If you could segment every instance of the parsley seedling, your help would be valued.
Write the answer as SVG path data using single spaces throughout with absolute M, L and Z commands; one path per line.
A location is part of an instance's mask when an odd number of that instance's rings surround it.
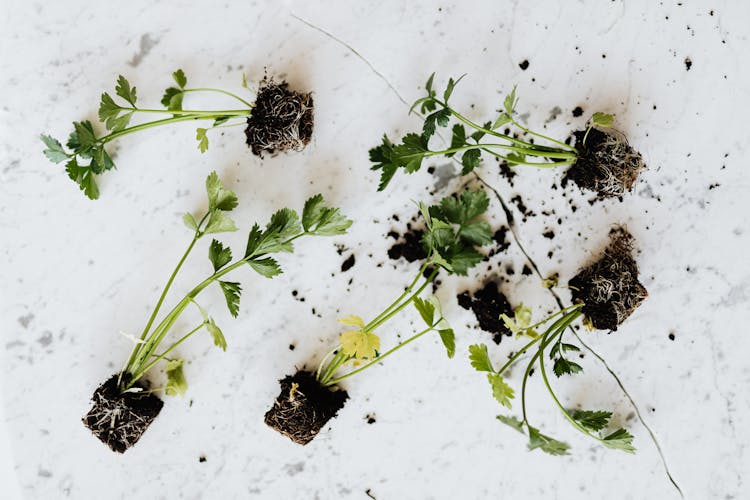
M 609 424 L 612 413 L 608 411 L 574 410 L 568 409 L 563 405 L 552 388 L 545 363 L 547 356 L 553 364 L 552 371 L 558 377 L 580 373 L 583 369 L 580 365 L 569 359 L 568 355 L 581 350 L 575 345 L 564 341 L 564 335 L 569 326 L 582 315 L 583 304 L 576 304 L 559 311 L 534 324 L 531 324 L 531 310 L 521 305 L 514 312 L 514 319 L 505 315 L 501 317 L 509 329 L 518 336 L 525 336 L 531 339 L 497 370 L 491 362 L 485 343 L 469 346 L 469 361 L 477 371 L 487 374 L 493 396 L 502 406 L 511 410 L 515 392 L 506 382 L 504 377 L 510 368 L 528 352 L 531 356 L 524 371 L 521 386 L 521 400 L 522 420 L 512 416 L 498 415 L 498 420 L 523 433 L 525 428 L 528 433 L 530 450 L 539 449 L 551 455 L 566 455 L 569 449 L 568 444 L 543 434 L 530 423 L 526 403 L 527 382 L 534 368 L 538 366 L 545 386 L 556 405 L 571 424 L 578 430 L 587 436 L 610 448 L 633 453 L 635 449 L 632 444 L 633 437 L 627 430 L 620 428 L 610 433 L 602 432 Z M 553 321 L 540 335 L 536 329 Z
M 345 233 L 352 222 L 342 215 L 338 209 L 326 206 L 322 195 L 316 195 L 305 202 L 301 219 L 294 210 L 284 208 L 273 214 L 264 230 L 256 223 L 250 231 L 246 248 L 241 258 L 233 259 L 232 250 L 213 238 L 207 250 L 213 271 L 184 296 L 160 321 L 156 321 L 165 299 L 177 275 L 196 244 L 205 236 L 237 230 L 236 223 L 226 215 L 239 204 L 235 193 L 223 187 L 215 171 L 207 177 L 208 211 L 197 220 L 191 213 L 184 214 L 183 221 L 193 235 L 187 249 L 169 277 L 140 337 L 136 341 L 130 356 L 116 380 L 116 389 L 110 398 L 145 392 L 139 380 L 160 362 L 165 362 L 167 381 L 166 386 L 147 392 L 153 392 L 163 389 L 167 395 L 183 394 L 188 387 L 183 371 L 183 360 L 172 357 L 173 351 L 197 332 L 206 329 L 216 347 L 226 351 L 227 343 L 223 332 L 206 310 L 198 302 L 199 294 L 214 283 L 220 287 L 231 315 L 235 317 L 239 314 L 240 295 L 242 290 L 240 283 L 226 280 L 228 274 L 248 266 L 264 277 L 271 278 L 281 273 L 282 269 L 273 254 L 293 251 L 293 242 L 305 236 L 331 236 Z M 92 431 L 106 443 L 112 432 L 110 428 L 118 425 L 117 416 L 109 414 L 89 416 L 84 420 Z M 180 337 L 164 346 L 176 322 L 189 306 L 194 306 L 200 316 L 200 321 Z M 127 444 L 122 451 L 139 439 L 126 432 L 121 436 L 112 436 L 119 440 L 116 445 L 121 447 L 123 438 Z M 96 405 L 92 412 L 98 411 Z
M 577 148 L 527 128 L 516 119 L 517 96 L 515 87 L 505 98 L 496 118 L 481 124 L 471 120 L 451 106 L 449 100 L 462 77 L 457 79 L 450 78 L 441 97 L 433 87 L 434 72 L 425 85 L 426 96 L 415 100 L 410 112 L 418 108 L 424 117 L 422 133 L 407 133 L 399 143 L 393 143 L 385 134 L 380 145 L 370 150 L 371 170 L 380 171 L 379 191 L 385 190 L 399 168 L 410 174 L 419 170 L 426 159 L 442 156 L 448 158 L 460 155 L 463 176 L 480 166 L 483 153 L 497 158 L 512 167 L 523 166 L 550 168 L 565 166 L 576 166 L 590 173 L 588 181 L 578 181 L 584 175 L 577 172 L 570 177 L 581 186 L 598 191 L 602 197 L 621 195 L 631 188 L 640 170 L 645 167 L 639 154 L 620 140 L 611 135 L 602 133 L 593 144 L 585 144 L 589 133 L 594 126 L 608 128 L 613 125 L 613 116 L 598 112 L 593 114 L 586 132 L 575 136 L 581 141 Z M 449 127 L 452 122 L 451 139 L 448 149 L 431 149 L 430 142 L 439 127 Z M 547 144 L 538 144 L 520 137 L 531 137 L 540 139 Z
M 123 136 L 165 125 L 189 121 L 209 121 L 210 125 L 196 129 L 197 148 L 204 154 L 208 149 L 210 131 L 247 124 L 245 132 L 248 144 L 256 155 L 277 150 L 300 150 L 306 145 L 312 132 L 312 99 L 310 94 L 302 94 L 288 90 L 286 83 L 276 84 L 264 77 L 257 92 L 249 87 L 243 73 L 242 87 L 257 96 L 254 104 L 237 94 L 217 88 L 188 87 L 185 73 L 180 69 L 171 74 L 175 84 L 166 89 L 161 100 L 162 108 L 139 107 L 137 89 L 121 74 L 117 80 L 114 97 L 108 92 L 102 93 L 98 114 L 99 120 L 108 132 L 100 135 L 89 120 L 73 123 L 73 128 L 65 147 L 56 139 L 48 135 L 40 136 L 46 147 L 43 152 L 52 163 L 65 163 L 65 169 L 70 179 L 77 183 L 86 196 L 92 200 L 100 197 L 96 177 L 116 167 L 107 147 L 109 143 Z M 221 94 L 242 104 L 238 109 L 205 110 L 185 109 L 183 103 L 184 97 L 195 92 Z M 151 116 L 166 115 L 166 117 L 131 125 L 131 120 L 137 116 Z
M 441 269 L 450 274 L 466 275 L 468 270 L 480 262 L 483 257 L 476 248 L 492 241 L 492 233 L 488 223 L 478 219 L 488 208 L 489 200 L 484 192 L 467 190 L 459 196 L 450 196 L 443 199 L 440 204 L 428 208 L 423 204 L 418 205 L 426 226 L 423 241 L 428 256 L 412 281 L 394 301 L 368 322 L 355 315 L 349 315 L 339 320 L 348 329 L 340 335 L 337 344 L 321 361 L 315 374 L 301 369 L 294 375 L 280 380 L 281 391 L 273 406 L 265 415 L 265 422 L 277 431 L 302 445 L 309 443 L 344 404 L 349 394 L 338 386 L 340 382 L 364 371 L 421 337 L 435 331 L 440 338 L 450 359 L 455 355 L 455 336 L 442 311 L 436 297 L 421 297 Z M 426 324 L 425 328 L 385 352 L 381 352 L 381 339 L 375 331 L 404 310 L 412 304 Z

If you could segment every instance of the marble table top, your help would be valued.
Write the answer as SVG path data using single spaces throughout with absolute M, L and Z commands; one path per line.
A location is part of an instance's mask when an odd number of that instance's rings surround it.
M 63 1 L 4 2 L 0 68 L 0 208 L 2 301 L 0 456 L 3 498 L 61 499 L 202 498 L 436 499 L 479 498 L 681 498 L 665 473 L 665 462 L 687 499 L 750 498 L 746 476 L 750 466 L 750 335 L 750 237 L 748 164 L 750 84 L 747 2 L 550 1 L 404 2 L 240 2 L 134 1 L 122 3 Z M 388 259 L 389 231 L 400 231 L 415 212 L 412 200 L 432 201 L 464 185 L 451 164 L 439 159 L 380 194 L 366 154 L 386 131 L 392 137 L 421 125 L 407 110 L 433 71 L 439 81 L 466 73 L 454 100 L 478 121 L 492 114 L 510 88 L 517 84 L 521 119 L 551 135 L 566 137 L 598 110 L 615 113 L 615 123 L 650 166 L 624 199 L 589 204 L 590 195 L 560 186 L 561 169 L 519 169 L 511 185 L 488 160 L 478 171 L 506 200 L 516 196 L 536 215 L 524 218 L 512 202 L 520 240 L 545 276 L 557 272 L 564 282 L 603 248 L 611 225 L 624 222 L 636 238 L 641 278 L 650 296 L 615 334 L 587 333 L 584 337 L 618 375 L 634 406 L 596 357 L 583 357 L 584 373 L 558 386 L 568 404 L 608 407 L 635 437 L 636 455 L 603 449 L 574 431 L 554 408 L 538 379 L 532 378 L 530 406 L 541 426 L 573 446 L 568 457 L 526 451 L 524 439 L 494 419 L 501 409 L 466 360 L 468 344 L 487 342 L 493 359 L 502 360 L 520 344 L 509 338 L 496 347 L 455 295 L 495 278 L 513 303 L 533 304 L 539 314 L 555 304 L 536 278 L 520 273 L 527 261 L 516 242 L 465 278 L 445 278 L 437 292 L 457 332 L 457 358 L 448 361 L 437 337 L 427 337 L 345 386 L 352 399 L 310 445 L 301 448 L 264 425 L 262 417 L 278 393 L 278 378 L 321 360 L 341 331 L 335 319 L 345 314 L 372 315 L 406 284 L 417 265 Z M 294 254 L 280 257 L 285 273 L 270 281 L 248 272 L 239 277 L 245 288 L 238 319 L 230 318 L 217 291 L 204 298 L 228 338 L 225 354 L 202 335 L 181 347 L 189 388 L 184 397 L 166 398 L 163 411 L 138 444 L 124 455 L 114 455 L 80 425 L 93 389 L 121 366 L 131 346 L 125 334 L 137 334 L 188 237 L 179 216 L 205 207 L 203 180 L 214 169 L 241 198 L 235 217 L 242 230 L 223 239 L 240 248 L 252 221 L 264 221 L 280 205 L 300 209 L 305 198 L 319 191 L 356 221 L 348 235 L 302 242 Z M 267 72 L 314 93 L 316 126 L 312 143 L 303 153 L 259 159 L 248 152 L 241 129 L 226 129 L 203 155 L 196 150 L 194 127 L 186 124 L 126 138 L 116 143 L 118 170 L 102 178 L 100 200 L 88 201 L 58 166 L 44 159 L 39 133 L 67 136 L 72 120 L 95 119 L 99 97 L 121 73 L 137 86 L 140 98 L 156 103 L 178 67 L 195 84 L 239 90 L 243 72 L 255 83 Z M 181 292 L 204 276 L 208 266 L 201 246 L 174 285 Z M 418 318 L 409 312 L 379 332 L 391 344 L 416 329 Z M 507 224 L 502 211 L 493 203 L 490 220 L 494 228 Z M 354 254 L 355 266 L 341 273 L 341 263 Z M 643 422 L 661 445 L 662 459 Z

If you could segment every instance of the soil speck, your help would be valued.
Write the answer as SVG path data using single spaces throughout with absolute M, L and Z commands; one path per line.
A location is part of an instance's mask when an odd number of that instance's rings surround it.
M 352 268 L 354 266 L 355 262 L 355 258 L 354 254 L 352 254 L 342 263 L 341 268 L 341 272 L 345 272 Z

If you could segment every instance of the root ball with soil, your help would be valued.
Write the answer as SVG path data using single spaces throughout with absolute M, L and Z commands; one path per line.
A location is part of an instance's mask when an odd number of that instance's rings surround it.
M 281 388 L 280 393 L 271 409 L 266 412 L 264 420 L 267 425 L 299 444 L 306 445 L 315 437 L 331 418 L 335 417 L 348 398 L 348 393 L 344 390 L 334 387 L 323 386 L 317 379 L 314 373 L 303 371 L 298 372 L 279 381 Z
M 616 331 L 619 325 L 644 301 L 648 294 L 646 289 L 638 280 L 638 267 L 633 255 L 633 238 L 626 228 L 619 226 L 609 231 L 610 242 L 599 259 L 583 269 L 568 282 L 574 302 L 583 303 L 582 311 L 590 325 L 597 329 Z
M 577 160 L 566 172 L 564 181 L 571 180 L 580 187 L 597 193 L 600 198 L 617 197 L 624 195 L 631 190 L 640 173 L 646 166 L 640 153 L 634 150 L 627 142 L 624 137 L 618 137 L 614 131 L 605 131 L 593 128 L 588 131 L 578 131 L 574 133 L 576 140 L 576 148 L 579 153 Z
M 287 82 L 276 83 L 271 79 L 265 78 L 261 83 L 252 114 L 248 117 L 245 131 L 247 144 L 255 155 L 261 156 L 265 153 L 271 154 L 278 152 L 301 151 L 309 142 L 312 135 L 314 118 L 313 113 L 313 99 L 311 93 L 301 93 L 290 90 Z

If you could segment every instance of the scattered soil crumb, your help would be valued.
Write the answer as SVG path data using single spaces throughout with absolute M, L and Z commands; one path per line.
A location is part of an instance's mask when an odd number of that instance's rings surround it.
M 511 336 L 511 333 L 504 324 L 500 318 L 500 314 L 506 314 L 512 317 L 513 311 L 507 299 L 503 293 L 499 291 L 498 285 L 494 281 L 490 281 L 481 289 L 477 291 L 472 295 L 467 290 L 457 296 L 458 303 L 463 308 L 473 312 L 481 329 L 488 332 L 493 333 L 493 341 L 499 345 L 503 335 Z

